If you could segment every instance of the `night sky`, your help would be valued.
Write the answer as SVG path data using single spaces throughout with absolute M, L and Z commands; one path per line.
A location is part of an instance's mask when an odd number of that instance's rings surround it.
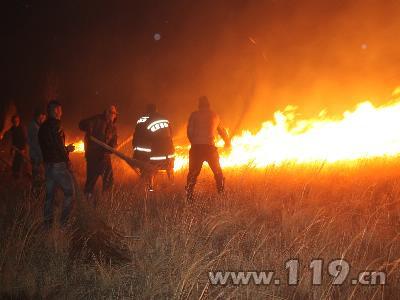
M 271 119 L 273 112 L 290 104 L 297 105 L 304 116 L 313 116 L 326 107 L 333 115 L 352 108 L 359 101 L 369 99 L 379 105 L 389 100 L 392 90 L 400 84 L 400 1 L 339 0 L 309 1 L 289 0 L 163 1 L 7 1 L 2 4 L 3 35 L 2 58 L 3 70 L 2 111 L 13 101 L 27 123 L 34 108 L 57 96 L 64 105 L 64 123 L 67 131 L 76 132 L 79 119 L 102 111 L 108 103 L 116 103 L 121 113 L 119 123 L 121 128 L 131 130 L 138 115 L 148 101 L 157 103 L 160 111 L 168 116 L 175 126 L 177 136 L 183 135 L 185 122 L 196 105 L 199 95 L 207 95 L 227 126 L 232 129 L 257 128 L 262 120 Z

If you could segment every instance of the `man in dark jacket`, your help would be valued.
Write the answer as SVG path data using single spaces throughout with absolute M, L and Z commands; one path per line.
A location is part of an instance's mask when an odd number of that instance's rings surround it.
M 137 121 L 137 122 L 133 136 L 132 144 L 134 152 L 133 153 L 133 158 L 154 164 L 161 170 L 166 170 L 169 178 L 172 179 L 174 163 L 175 151 L 172 139 L 171 125 L 167 118 L 157 112 L 156 106 L 153 104 L 148 104 L 146 111 Z M 153 176 L 149 176 L 141 170 L 141 177 L 148 181 L 148 191 L 153 191 Z
M 14 179 L 18 179 L 21 175 L 22 170 L 24 165 L 24 155 L 26 155 L 26 149 L 27 139 L 25 130 L 20 121 L 20 117 L 17 115 L 12 116 L 12 126 L 4 135 L 4 140 L 10 140 L 12 148 L 11 147 L 11 152 L 13 156 L 12 167 L 12 171 Z
M 85 156 L 87 164 L 87 174 L 85 186 L 85 193 L 87 198 L 91 198 L 96 182 L 99 176 L 102 176 L 103 182 L 103 192 L 109 190 L 113 184 L 113 173 L 111 161 L 110 152 L 106 150 L 91 140 L 90 139 L 90 135 L 114 148 L 117 144 L 117 130 L 115 124 L 117 116 L 116 106 L 112 105 L 106 109 L 104 113 L 80 121 L 79 128 L 86 133 L 85 138 Z
M 43 178 L 43 168 L 42 166 L 43 162 L 43 158 L 39 143 L 38 136 L 39 129 L 46 119 L 46 115 L 44 111 L 37 109 L 34 114 L 31 122 L 28 127 L 28 138 L 29 154 L 31 162 L 32 168 L 32 186 L 37 187 Z
M 53 205 L 56 186 L 59 186 L 63 191 L 64 195 L 64 199 L 62 208 L 61 221 L 62 226 L 66 225 L 70 212 L 75 189 L 73 176 L 70 167 L 69 153 L 74 151 L 75 147 L 71 144 L 65 147 L 65 135 L 61 125 L 62 108 L 60 102 L 53 100 L 48 103 L 47 112 L 48 110 L 48 118 L 39 129 L 38 136 L 39 142 L 45 165 L 46 183 L 46 196 L 44 210 L 44 221 L 47 228 L 50 228 L 53 222 Z
M 217 149 L 215 146 L 215 140 L 218 133 L 221 136 L 225 143 L 225 147 L 229 148 L 231 146 L 229 137 L 226 130 L 222 125 L 219 116 L 210 109 L 210 105 L 207 96 L 199 97 L 199 109 L 191 114 L 188 122 L 187 131 L 188 138 L 191 144 L 191 148 L 189 154 L 189 170 L 187 178 L 187 184 L 186 188 L 187 192 L 187 198 L 190 202 L 193 198 L 193 193 L 197 178 L 200 173 L 204 161 L 207 161 L 214 175 L 214 176 L 218 193 L 224 192 L 224 179 L 219 160 L 219 154 Z

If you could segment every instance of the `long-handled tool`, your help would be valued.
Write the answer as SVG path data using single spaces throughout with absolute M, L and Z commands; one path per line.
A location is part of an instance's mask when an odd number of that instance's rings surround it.
M 137 174 L 138 172 L 138 167 L 143 173 L 143 171 L 148 173 L 151 174 L 157 171 L 157 166 L 129 157 L 123 153 L 115 149 L 94 137 L 89 135 L 89 139 L 100 146 L 116 155 L 118 157 L 125 161 Z

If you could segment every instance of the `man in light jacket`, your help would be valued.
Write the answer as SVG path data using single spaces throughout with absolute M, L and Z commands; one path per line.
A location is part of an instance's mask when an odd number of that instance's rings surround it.
M 231 147 L 230 139 L 225 128 L 222 125 L 219 116 L 210 109 L 210 105 L 207 97 L 202 95 L 199 100 L 198 110 L 191 114 L 188 122 L 187 131 L 188 138 L 191 144 L 191 148 L 189 154 L 189 172 L 187 178 L 187 183 L 186 187 L 187 197 L 189 201 L 193 201 L 193 194 L 198 175 L 199 175 L 204 161 L 208 163 L 214 175 L 217 191 L 221 194 L 224 190 L 224 179 L 221 167 L 219 161 L 219 156 L 218 151 L 215 145 L 215 139 L 218 134 L 221 136 L 225 143 L 225 147 Z

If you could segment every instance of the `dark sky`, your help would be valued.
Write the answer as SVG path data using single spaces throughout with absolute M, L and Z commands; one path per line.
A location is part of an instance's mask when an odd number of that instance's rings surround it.
M 185 122 L 190 112 L 195 108 L 198 96 L 206 94 L 229 128 L 257 128 L 262 120 L 271 119 L 273 112 L 290 104 L 297 105 L 304 116 L 314 115 L 326 107 L 333 115 L 349 109 L 361 100 L 370 99 L 380 105 L 390 98 L 390 93 L 400 82 L 400 44 L 399 40 L 400 20 L 400 1 L 341 0 L 258 0 L 170 1 L 164 0 L 120 1 L 2 1 L 3 43 L 4 85 L 1 95 L 2 103 L 14 102 L 26 120 L 34 107 L 57 95 L 64 105 L 65 116 L 64 120 L 67 130 L 74 131 L 80 118 L 102 111 L 109 102 L 117 104 L 121 113 L 120 128 L 132 128 L 139 113 L 147 102 L 157 102 L 160 111 L 170 117 L 179 136 L 183 131 Z M 159 41 L 154 40 L 155 32 L 162 36 Z

